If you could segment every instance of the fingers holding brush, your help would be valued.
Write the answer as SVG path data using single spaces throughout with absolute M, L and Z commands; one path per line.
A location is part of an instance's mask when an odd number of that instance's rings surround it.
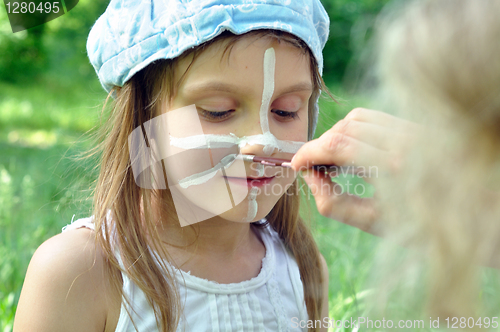
M 313 169 L 302 172 L 302 176 L 310 189 L 310 192 L 314 197 L 319 213 L 324 216 L 333 219 L 376 235 L 381 235 L 376 225 L 379 213 L 376 207 L 376 203 L 374 198 L 362 198 L 347 192 L 338 184 L 332 181 L 328 174 Z
M 358 167 L 363 167 L 367 168 L 375 166 L 384 168 L 389 167 L 389 161 L 392 160 L 391 152 L 386 151 L 357 139 L 337 132 L 332 129 L 326 132 L 318 139 L 308 142 L 301 147 L 292 159 L 291 166 L 297 171 L 309 169 L 316 165 L 330 165 Z
M 405 166 L 405 161 L 409 150 L 420 134 L 419 126 L 413 123 L 379 111 L 358 108 L 353 110 L 342 120 L 337 123 L 317 139 L 304 144 L 295 155 L 291 162 L 291 167 L 297 171 L 303 171 L 303 176 L 310 188 L 319 211 L 322 215 L 376 234 L 374 224 L 378 216 L 375 198 L 364 198 L 342 191 L 340 185 L 332 181 L 331 177 L 348 174 L 352 174 L 362 177 L 368 182 L 376 186 L 377 178 L 389 175 L 397 175 Z M 338 165 L 337 171 L 330 170 L 318 172 L 316 165 Z
M 292 167 L 296 170 L 303 170 L 308 169 L 315 165 L 321 164 L 328 165 L 368 167 L 377 167 L 380 174 L 391 173 L 396 173 L 404 166 L 403 162 L 408 151 L 421 135 L 422 131 L 419 125 L 383 112 L 360 108 L 356 108 L 317 139 L 306 143 L 296 154 L 292 161 Z

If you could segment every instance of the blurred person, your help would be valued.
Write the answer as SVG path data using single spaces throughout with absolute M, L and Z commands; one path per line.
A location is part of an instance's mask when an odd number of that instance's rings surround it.
M 500 267 L 499 253 L 500 237 L 500 23 L 500 0 L 435 0 L 412 2 L 402 11 L 388 9 L 379 24 L 378 47 L 378 72 L 383 87 L 381 91 L 392 104 L 386 106 L 396 110 L 401 116 L 421 124 L 423 134 L 408 156 L 405 168 L 396 176 L 382 182 L 381 192 L 383 216 L 391 235 L 417 249 L 408 260 L 407 272 L 413 267 L 422 269 L 425 274 L 424 305 L 429 313 L 442 317 L 480 317 L 482 301 L 480 294 L 480 277 L 478 264 Z
M 385 243 L 379 252 L 376 267 L 377 280 L 376 307 L 390 313 L 391 301 L 396 299 L 403 309 L 399 311 L 415 317 L 429 315 L 441 318 L 441 326 L 456 319 L 456 327 L 464 328 L 464 319 L 474 318 L 467 328 L 498 327 L 498 320 L 480 315 L 497 312 L 498 304 L 485 291 L 480 291 L 482 275 L 479 265 L 500 267 L 500 117 L 500 0 L 424 0 L 389 4 L 378 19 L 375 41 L 376 64 L 374 71 L 379 80 L 378 100 L 384 110 L 399 117 L 372 110 L 357 109 L 317 140 L 308 143 L 296 154 L 293 164 L 297 170 L 309 159 L 321 164 L 342 164 L 353 161 L 357 165 L 377 165 L 391 175 L 372 180 L 377 189 L 375 197 L 365 198 L 334 194 L 324 190 L 317 191 L 317 205 L 322 214 L 383 236 L 411 249 L 406 251 Z M 309 170 L 304 176 L 311 186 L 316 188 L 330 182 L 330 178 Z

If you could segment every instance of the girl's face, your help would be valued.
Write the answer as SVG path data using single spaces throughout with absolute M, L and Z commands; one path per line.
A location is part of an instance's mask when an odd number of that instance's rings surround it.
M 175 158 L 168 158 L 165 163 L 167 178 L 181 179 L 200 170 L 193 170 L 203 162 L 201 158 L 210 159 L 212 167 L 224 157 L 232 153 L 287 159 L 293 156 L 293 151 L 284 152 L 266 142 L 271 138 L 280 141 L 306 142 L 308 135 L 308 105 L 313 90 L 309 57 L 296 47 L 284 42 L 279 43 L 269 38 L 246 37 L 237 41 L 232 49 L 224 54 L 226 42 L 217 42 L 204 51 L 193 62 L 191 57 L 180 60 L 176 68 L 175 79 L 179 84 L 169 106 L 165 108 L 167 113 L 192 105 L 190 113 L 197 113 L 200 124 L 193 124 L 193 128 L 201 124 L 202 134 L 214 137 L 237 137 L 240 143 L 231 148 L 209 148 L 191 150 L 189 161 L 177 162 Z M 183 196 L 203 210 L 213 211 L 213 215 L 226 220 L 241 222 L 252 222 L 264 218 L 295 179 L 296 175 L 291 169 L 276 167 L 262 167 L 258 164 L 236 160 L 225 167 L 203 184 L 180 189 Z M 233 197 L 228 209 L 217 207 L 218 203 L 228 198 L 228 191 Z M 245 141 L 246 137 L 254 138 L 253 142 Z M 170 122 L 169 127 L 176 125 Z

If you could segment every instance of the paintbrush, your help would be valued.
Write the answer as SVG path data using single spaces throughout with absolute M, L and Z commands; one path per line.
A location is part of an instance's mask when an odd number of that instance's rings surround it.
M 276 166 L 280 167 L 291 168 L 291 160 L 275 158 L 264 157 L 260 157 L 253 155 L 240 155 L 243 160 L 248 162 L 252 162 L 259 163 L 266 166 Z M 359 174 L 362 170 L 354 166 L 348 166 L 326 165 L 313 165 L 311 168 L 321 172 L 330 173 L 355 174 Z

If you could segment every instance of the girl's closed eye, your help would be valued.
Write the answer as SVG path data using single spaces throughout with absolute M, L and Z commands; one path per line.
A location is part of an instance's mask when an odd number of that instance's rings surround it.
M 210 111 L 202 109 L 197 109 L 202 118 L 207 121 L 216 122 L 223 121 L 231 117 L 235 110 L 219 111 Z M 288 111 L 282 110 L 274 109 L 270 111 L 275 115 L 277 120 L 282 122 L 291 121 L 296 119 L 300 119 L 297 111 Z
M 270 112 L 274 114 L 276 119 L 281 122 L 292 121 L 296 119 L 300 119 L 298 113 L 298 111 L 288 111 L 276 109 L 274 109 Z
M 226 120 L 226 119 L 230 118 L 235 111 L 234 109 L 223 111 L 211 111 L 199 108 L 198 107 L 198 112 L 203 119 L 207 121 L 213 122 L 217 122 Z
M 287 122 L 296 120 L 300 120 L 299 113 L 306 108 L 306 104 L 305 99 L 301 98 L 296 95 L 286 95 L 276 100 L 272 105 L 271 109 L 271 113 L 273 113 L 275 119 L 280 122 Z

